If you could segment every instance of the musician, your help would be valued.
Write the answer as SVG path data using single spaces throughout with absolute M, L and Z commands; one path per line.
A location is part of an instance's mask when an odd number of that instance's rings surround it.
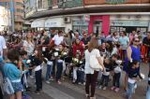
M 147 35 L 143 40 L 143 45 L 145 48 L 143 54 L 144 52 L 143 56 L 144 54 L 143 58 L 146 60 L 144 61 L 148 61 L 148 59 L 150 56 L 150 30 L 147 34 Z M 143 51 L 143 50 L 142 49 L 142 51 Z

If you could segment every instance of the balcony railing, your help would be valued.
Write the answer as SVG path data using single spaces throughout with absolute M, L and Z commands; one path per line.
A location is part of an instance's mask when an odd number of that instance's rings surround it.
M 110 4 L 145 4 L 150 3 L 150 1 L 148 0 L 84 0 L 84 4 L 87 5 L 97 5 Z
M 78 7 L 83 5 L 83 0 L 73 0 L 69 1 L 63 2 L 58 3 L 59 8 L 67 8 Z

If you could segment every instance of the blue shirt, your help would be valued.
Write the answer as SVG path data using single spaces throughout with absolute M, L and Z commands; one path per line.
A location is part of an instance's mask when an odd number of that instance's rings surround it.
M 129 38 L 126 36 L 122 37 L 121 38 L 120 36 L 119 41 L 121 45 L 126 45 L 124 46 L 128 45 L 129 41 Z
M 16 80 L 21 79 L 21 71 L 17 68 L 18 67 L 11 63 L 5 63 L 3 67 L 4 76 L 9 78 L 11 80 Z
M 131 53 L 131 58 L 135 61 L 139 61 L 140 62 L 141 55 L 140 48 L 138 47 L 131 46 L 132 54 Z

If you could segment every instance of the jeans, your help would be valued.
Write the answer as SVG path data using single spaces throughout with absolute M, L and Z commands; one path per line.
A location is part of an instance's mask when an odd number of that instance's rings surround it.
M 77 80 L 77 73 L 78 67 L 73 67 L 73 80 Z
M 118 89 L 120 86 L 120 79 L 121 73 L 115 73 L 113 77 L 113 86 L 117 87 Z
M 103 74 L 101 80 L 100 85 L 107 87 L 108 86 L 109 78 L 109 74 L 108 76 L 104 75 Z
M 146 94 L 146 99 L 150 99 L 150 86 L 148 86 Z
M 60 80 L 61 78 L 62 73 L 63 69 L 63 62 L 58 62 L 57 60 L 57 68 L 56 77 L 56 81 Z
M 36 91 L 38 91 L 42 90 L 42 69 L 38 71 L 35 71 L 35 75 L 36 83 Z
M 94 74 L 86 74 L 86 83 L 85 88 L 86 94 L 90 94 L 89 92 L 91 92 L 91 98 L 92 97 L 94 97 L 96 85 L 97 78 L 98 76 L 98 71 L 95 71 Z M 91 87 L 91 91 L 90 89 Z
M 127 99 L 131 99 L 132 97 L 132 93 L 133 95 L 135 88 L 135 84 L 137 83 L 129 83 L 128 81 L 128 86 L 126 94 L 127 95 Z
M 56 60 L 54 59 L 53 61 L 52 59 L 53 65 L 51 74 L 54 78 L 55 76 L 55 70 Z
M 51 77 L 53 65 L 51 64 L 47 64 L 47 68 L 46 75 L 46 80 L 49 80 L 50 76 Z

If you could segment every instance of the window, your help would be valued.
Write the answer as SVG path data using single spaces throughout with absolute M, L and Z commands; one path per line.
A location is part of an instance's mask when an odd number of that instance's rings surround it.
M 23 13 L 24 11 L 21 9 L 16 9 L 16 13 L 17 12 Z
M 19 2 L 16 2 L 16 5 L 23 6 L 23 3 Z

